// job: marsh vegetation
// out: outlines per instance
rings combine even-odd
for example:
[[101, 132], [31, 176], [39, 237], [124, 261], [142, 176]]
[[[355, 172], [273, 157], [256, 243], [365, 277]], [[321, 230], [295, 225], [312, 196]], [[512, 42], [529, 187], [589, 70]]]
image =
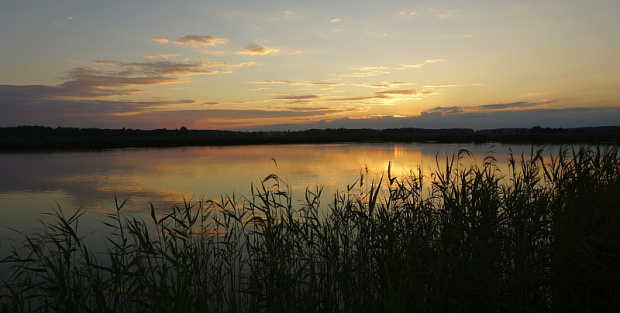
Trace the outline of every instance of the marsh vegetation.
[[151, 205], [148, 220], [124, 215], [122, 198], [117, 201], [116, 212], [108, 216], [103, 224], [107, 232], [104, 252], [95, 252], [83, 242], [86, 234], [79, 224], [82, 211], [68, 213], [59, 208], [51, 213], [55, 220], [3, 248], [11, 251], [1, 262], [11, 268], [2, 275], [0, 312], [406, 312], [608, 312], [620, 309], [620, 182], [620, 160], [618, 148], [581, 147], [548, 152], [533, 149], [529, 155], [513, 155], [508, 161], [508, 171], [501, 172], [492, 153], [479, 164], [463, 166], [459, 159], [469, 157], [466, 149], [453, 156], [438, 156], [434, 171], [428, 176], [416, 168], [407, 176], [393, 177], [389, 169], [386, 176], [371, 182], [361, 179], [334, 194], [326, 204], [319, 188], [306, 190], [304, 199], [293, 199], [285, 182], [276, 175], [268, 175], [249, 197], [223, 196], [218, 200], [187, 200], [162, 215]]

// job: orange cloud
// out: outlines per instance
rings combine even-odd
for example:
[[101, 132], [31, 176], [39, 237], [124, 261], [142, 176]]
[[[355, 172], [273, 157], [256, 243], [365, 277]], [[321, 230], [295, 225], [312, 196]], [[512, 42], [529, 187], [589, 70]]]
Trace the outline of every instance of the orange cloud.
[[386, 71], [390, 68], [383, 66], [368, 66], [366, 67], [352, 67], [353, 73], [348, 74], [336, 75], [339, 77], [357, 77], [355, 78], [366, 77], [375, 76], [383, 74], [388, 74], [389, 72], [390, 71]]
[[342, 85], [341, 83], [330, 82], [320, 81], [302, 81], [280, 80], [253, 80], [255, 81], [251, 81], [248, 83], [259, 84], [279, 84], [295, 86], [295, 85], [310, 86], [325, 86], [329, 87], [333, 86]]
[[238, 54], [251, 55], [263, 55], [275, 53], [279, 52], [280, 50], [276, 48], [272, 48], [252, 43], [242, 50], [238, 52]]
[[428, 59], [430, 60], [426, 60], [422, 63], [416, 64], [401, 64], [401, 65], [400, 69], [413, 68], [420, 68], [426, 65], [426, 64], [430, 64], [435, 63], [442, 62], [445, 60], [441, 59]]
[[153, 39], [154, 42], [163, 43], [167, 43], [170, 41], [165, 37], [158, 37]]
[[412, 85], [414, 83], [400, 82], [383, 82], [378, 84], [374, 84], [360, 83], [354, 85], [359, 86], [371, 88], [390, 88], [402, 86]]
[[212, 36], [192, 35], [186, 35], [171, 41], [165, 37], [157, 37], [152, 40], [159, 43], [173, 43], [179, 45], [190, 45], [194, 47], [203, 46], [215, 46], [215, 45], [228, 43], [231, 40], [224, 38], [220, 38]]
[[156, 54], [152, 55], [148, 55], [144, 57], [147, 59], [156, 60], [166, 60], [170, 58], [177, 57], [180, 55], [178, 54]]

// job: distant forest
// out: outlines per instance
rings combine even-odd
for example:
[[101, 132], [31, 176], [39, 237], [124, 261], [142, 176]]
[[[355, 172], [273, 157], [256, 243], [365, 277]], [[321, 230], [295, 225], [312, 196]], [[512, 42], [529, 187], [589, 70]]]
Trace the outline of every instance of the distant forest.
[[530, 128], [510, 128], [479, 130], [461, 128], [445, 129], [402, 128], [394, 129], [312, 129], [301, 131], [233, 131], [211, 130], [194, 130], [183, 127], [176, 129], [159, 129], [151, 130], [129, 129], [69, 128], [64, 127], [21, 126], [15, 127], [0, 128], [0, 151], [57, 150], [84, 150], [141, 147], [164, 147], [226, 145], [319, 143], [366, 142], [447, 142], [462, 143], [466, 142], [483, 143], [487, 142], [506, 143], [555, 144], [620, 144], [620, 126], [573, 128], [545, 128], [537, 126]]

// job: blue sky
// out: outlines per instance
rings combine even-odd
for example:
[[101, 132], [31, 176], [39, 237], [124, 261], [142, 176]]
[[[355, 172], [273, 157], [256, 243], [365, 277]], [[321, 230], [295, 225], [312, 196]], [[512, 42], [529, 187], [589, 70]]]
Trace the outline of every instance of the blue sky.
[[548, 126], [559, 127], [619, 125], [620, 118], [620, 37], [620, 1], [480, 1], [476, 0], [416, 1], [21, 1], [0, 2], [0, 127], [27, 125], [75, 127], [129, 128], [262, 129], [293, 129], [337, 127], [373, 128], [412, 127], [438, 128], [455, 127], [483, 128]]

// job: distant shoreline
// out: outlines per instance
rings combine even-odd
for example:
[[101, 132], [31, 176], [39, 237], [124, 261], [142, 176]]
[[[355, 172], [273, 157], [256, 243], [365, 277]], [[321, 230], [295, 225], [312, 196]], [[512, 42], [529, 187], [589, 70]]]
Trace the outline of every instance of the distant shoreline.
[[616, 145], [620, 144], [620, 126], [589, 127], [581, 128], [513, 128], [482, 130], [477, 131], [462, 128], [448, 129], [432, 129], [410, 128], [388, 129], [313, 129], [301, 131], [231, 131], [209, 130], [191, 130], [184, 127], [172, 130], [166, 129], [147, 130], [125, 129], [71, 128], [60, 127], [56, 128], [38, 126], [0, 127], [0, 152], [71, 150], [94, 150], [124, 148], [171, 147], [194, 146], [219, 146], [269, 144], [319, 144], [328, 143], [409, 142], [468, 143], [482, 143], [486, 142], [524, 144], [605, 144]]

